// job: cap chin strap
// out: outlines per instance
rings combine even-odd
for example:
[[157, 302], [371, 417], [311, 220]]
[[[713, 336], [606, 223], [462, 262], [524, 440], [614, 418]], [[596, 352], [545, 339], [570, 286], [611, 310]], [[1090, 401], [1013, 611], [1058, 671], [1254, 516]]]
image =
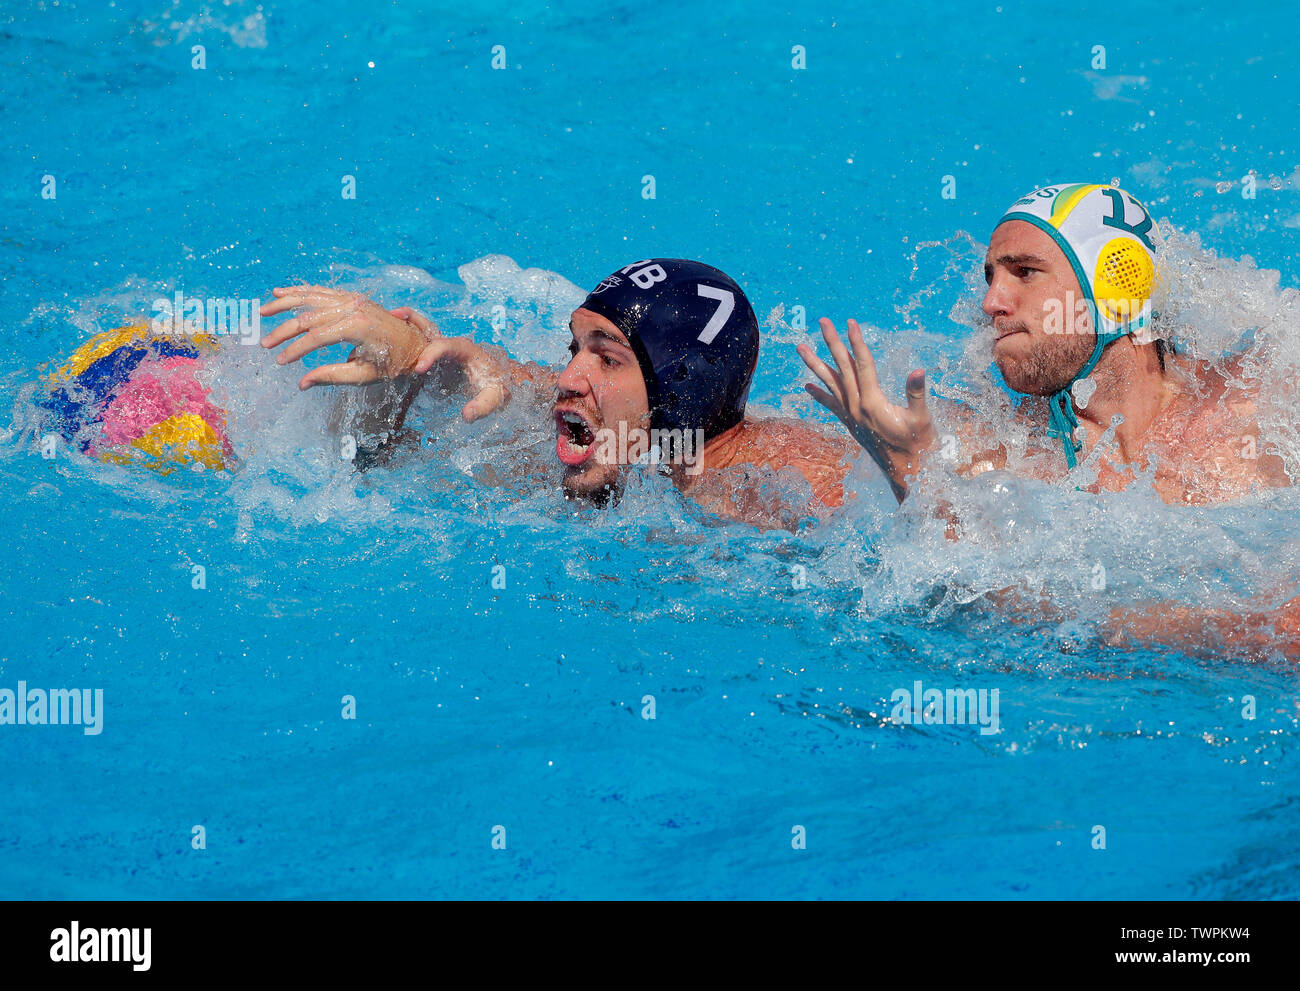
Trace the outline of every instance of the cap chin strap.
[[1049, 436], [1061, 438], [1069, 469], [1077, 467], [1077, 453], [1082, 450], [1082, 443], [1076, 439], [1075, 432], [1078, 426], [1078, 419], [1073, 408], [1071, 388], [1075, 382], [1088, 376], [1098, 363], [1106, 346], [1127, 335], [1129, 331], [1125, 329], [1106, 335], [1099, 334], [1092, 355], [1082, 368], [1066, 386], [1049, 397]]

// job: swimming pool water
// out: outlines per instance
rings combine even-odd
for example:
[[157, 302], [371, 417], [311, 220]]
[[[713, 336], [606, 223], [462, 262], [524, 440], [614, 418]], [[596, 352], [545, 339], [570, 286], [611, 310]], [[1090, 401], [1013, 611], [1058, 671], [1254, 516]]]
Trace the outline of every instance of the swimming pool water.
[[[701, 257], [744, 285], [766, 330], [752, 402], [757, 411], [823, 417], [802, 395], [793, 312], [867, 320], [887, 383], [924, 364], [942, 389], [971, 380], [970, 300], [989, 226], [1015, 196], [1048, 180], [1120, 181], [1168, 223], [1201, 239], [1181, 249], [1205, 349], [1259, 327], [1293, 344], [1300, 259], [1300, 167], [1294, 13], [1137, 3], [1116, 24], [1014, 3], [825, 11], [760, 4], [387, 4], [361, 16], [348, 4], [120, 2], [18, 4], [2, 14], [3, 212], [0, 491], [7, 520], [0, 686], [103, 688], [104, 731], [0, 725], [0, 895], [10, 898], [478, 897], [1275, 898], [1300, 895], [1300, 791], [1294, 742], [1300, 710], [1294, 667], [1276, 657], [1190, 656], [1158, 647], [1109, 648], [1095, 637], [1097, 617], [1114, 602], [1170, 601], [1224, 608], [1293, 596], [1300, 551], [1300, 499], [1286, 491], [1209, 509], [1164, 506], [1145, 490], [1098, 498], [1004, 476], [975, 480], [964, 497], [973, 537], [955, 547], [921, 510], [897, 508], [872, 467], [859, 465], [850, 507], [793, 535], [710, 521], [653, 476], [637, 477], [621, 505], [607, 512], [564, 505], [552, 485], [495, 485], [489, 470], [549, 445], [526, 400], [476, 428], [430, 398], [414, 414], [431, 439], [421, 454], [359, 477], [338, 455], [330, 392], [297, 393], [297, 374], [255, 348], [228, 347], [212, 373], [244, 465], [236, 473], [152, 473], [39, 452], [33, 383], [88, 335], [145, 313], [155, 295], [257, 297], [298, 278], [355, 286], [528, 357], [562, 360], [567, 314], [585, 287], [637, 257]], [[915, 685], [999, 690], [1001, 729], [891, 723], [890, 693]], [[1020, 583], [1045, 593], [1061, 616], [1006, 616], [981, 593]]]

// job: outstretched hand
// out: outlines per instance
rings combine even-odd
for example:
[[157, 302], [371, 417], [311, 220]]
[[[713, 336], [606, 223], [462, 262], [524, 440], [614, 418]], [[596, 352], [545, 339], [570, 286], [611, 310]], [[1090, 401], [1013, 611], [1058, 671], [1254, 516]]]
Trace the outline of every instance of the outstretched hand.
[[276, 356], [278, 364], [288, 364], [322, 348], [345, 341], [356, 345], [346, 362], [322, 366], [308, 371], [298, 383], [300, 390], [322, 385], [361, 385], [411, 375], [422, 375], [435, 368], [460, 379], [459, 383], [475, 394], [461, 411], [467, 423], [482, 418], [510, 401], [511, 361], [498, 349], [488, 349], [467, 337], [443, 337], [432, 320], [407, 306], [388, 310], [363, 295], [322, 286], [300, 285], [273, 289], [274, 298], [259, 310], [264, 317], [295, 310], [295, 315], [262, 339], [262, 347], [273, 348], [292, 340], [291, 344]]
[[412, 374], [417, 360], [437, 330], [428, 320], [416, 324], [408, 307], [389, 311], [362, 294], [319, 286], [301, 285], [273, 289], [274, 299], [260, 308], [261, 316], [270, 316], [293, 310], [296, 314], [265, 337], [261, 346], [270, 349], [293, 339], [293, 343], [277, 355], [278, 364], [292, 363], [315, 351], [345, 341], [356, 345], [346, 362], [326, 365], [308, 371], [298, 383], [301, 390], [320, 385], [361, 385]]
[[442, 337], [428, 319], [415, 311], [404, 308], [408, 318], [427, 332], [430, 340], [417, 357], [413, 370], [417, 374], [424, 374], [436, 366], [460, 374], [465, 388], [475, 394], [462, 408], [462, 418], [467, 422], [474, 422], [508, 403], [511, 397], [509, 386], [514, 365], [501, 349], [490, 349], [467, 337]]
[[873, 359], [857, 322], [849, 319], [848, 327], [851, 355], [828, 318], [819, 321], [823, 337], [837, 366], [833, 370], [805, 343], [796, 348], [806, 365], [824, 383], [825, 389], [811, 383], [805, 387], [812, 396], [838, 418], [885, 472], [900, 499], [908, 476], [918, 467], [920, 454], [934, 447], [937, 436], [926, 402], [925, 370], [917, 369], [909, 374], [906, 385], [906, 408], [892, 404], [880, 388]]

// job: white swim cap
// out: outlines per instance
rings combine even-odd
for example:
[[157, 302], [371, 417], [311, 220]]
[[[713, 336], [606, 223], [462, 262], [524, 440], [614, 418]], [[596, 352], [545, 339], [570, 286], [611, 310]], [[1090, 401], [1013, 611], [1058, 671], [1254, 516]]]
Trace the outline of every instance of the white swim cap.
[[1013, 203], [998, 224], [1018, 219], [1037, 226], [1052, 237], [1072, 265], [1081, 289], [1090, 302], [1099, 337], [1112, 339], [1117, 335], [1132, 334], [1140, 344], [1152, 342], [1152, 300], [1158, 275], [1156, 254], [1162, 239], [1148, 211], [1134, 196], [1114, 186], [1089, 184], [1055, 184], [1035, 190]]

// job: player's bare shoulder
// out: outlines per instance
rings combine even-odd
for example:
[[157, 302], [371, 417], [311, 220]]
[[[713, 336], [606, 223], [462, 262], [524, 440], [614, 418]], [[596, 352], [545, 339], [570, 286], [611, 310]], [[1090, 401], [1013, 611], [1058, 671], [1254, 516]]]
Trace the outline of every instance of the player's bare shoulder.
[[744, 460], [776, 470], [791, 468], [798, 470], [810, 484], [817, 499], [825, 506], [833, 507], [840, 505], [843, 499], [842, 482], [861, 448], [832, 427], [784, 417], [746, 418], [741, 446]]
[[819, 463], [833, 463], [850, 458], [857, 448], [850, 438], [845, 438], [841, 432], [833, 428], [792, 418], [780, 417], [751, 417], [745, 421], [745, 439], [756, 460], [766, 463], [793, 463], [794, 459], [810, 460]]
[[1221, 502], [1243, 497], [1256, 488], [1284, 487], [1291, 484], [1282, 459], [1268, 451], [1267, 439], [1261, 435], [1258, 402], [1260, 384], [1253, 380], [1242, 356], [1215, 367], [1206, 362], [1182, 362], [1172, 372], [1177, 393], [1152, 427], [1154, 445], [1161, 460], [1156, 483], [1168, 500], [1197, 504]]

